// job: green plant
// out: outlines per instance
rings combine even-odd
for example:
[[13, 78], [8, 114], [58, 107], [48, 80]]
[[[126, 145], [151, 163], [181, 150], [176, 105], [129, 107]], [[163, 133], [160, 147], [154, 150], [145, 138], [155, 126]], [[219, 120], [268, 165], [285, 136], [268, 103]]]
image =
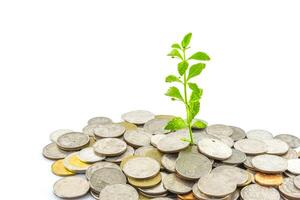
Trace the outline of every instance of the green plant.
[[[183, 86], [183, 96], [177, 87], [173, 86], [169, 88], [165, 95], [171, 97], [172, 100], [183, 102], [185, 106], [186, 114], [186, 120], [180, 117], [175, 117], [166, 125], [165, 129], [169, 130], [174, 131], [185, 128], [188, 128], [189, 132], [189, 138], [183, 138], [183, 140], [189, 142], [190, 144], [194, 144], [193, 139], [192, 127], [196, 126], [199, 128], [205, 128], [207, 125], [206, 121], [194, 119], [200, 110], [200, 100], [203, 93], [202, 89], [198, 87], [197, 83], [190, 81], [197, 76], [199, 76], [206, 65], [203, 61], [209, 61], [210, 57], [205, 53], [200, 51], [193, 54], [189, 57], [187, 56], [186, 51], [191, 48], [189, 45], [192, 37], [192, 33], [187, 33], [181, 42], [181, 44], [175, 43], [171, 46], [172, 49], [168, 56], [179, 60], [177, 69], [179, 76], [173, 75], [169, 75], [164, 79], [168, 83], [177, 83]], [[188, 98], [188, 87], [192, 91]], [[195, 61], [197, 62], [191, 65], [189, 63]]]

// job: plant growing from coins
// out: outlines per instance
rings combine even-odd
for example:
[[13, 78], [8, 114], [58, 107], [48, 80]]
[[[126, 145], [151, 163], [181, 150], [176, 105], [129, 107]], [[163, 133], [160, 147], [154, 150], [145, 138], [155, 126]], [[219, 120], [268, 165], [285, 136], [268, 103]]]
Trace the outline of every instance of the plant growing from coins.
[[[176, 83], [180, 84], [183, 88], [183, 96], [177, 87], [173, 86], [170, 87], [164, 95], [171, 97], [171, 100], [183, 102], [186, 112], [186, 120], [180, 117], [176, 117], [169, 121], [165, 128], [165, 129], [169, 130], [174, 131], [182, 129], [187, 128], [189, 132], [189, 138], [183, 138], [183, 140], [189, 142], [190, 144], [194, 144], [193, 138], [192, 127], [194, 126], [198, 128], [205, 128], [207, 125], [206, 121], [195, 119], [200, 110], [200, 100], [203, 93], [203, 89], [201, 89], [193, 79], [201, 74], [206, 65], [203, 61], [209, 61], [210, 57], [206, 53], [199, 51], [188, 56], [187, 54], [187, 50], [190, 49], [190, 42], [192, 37], [192, 33], [187, 33], [184, 37], [180, 44], [175, 42], [171, 47], [172, 49], [168, 56], [179, 60], [177, 67], [178, 75], [169, 75], [164, 79], [168, 83]], [[188, 88], [189, 88], [191, 92], [189, 96]], [[190, 64], [193, 62], [195, 64]]]

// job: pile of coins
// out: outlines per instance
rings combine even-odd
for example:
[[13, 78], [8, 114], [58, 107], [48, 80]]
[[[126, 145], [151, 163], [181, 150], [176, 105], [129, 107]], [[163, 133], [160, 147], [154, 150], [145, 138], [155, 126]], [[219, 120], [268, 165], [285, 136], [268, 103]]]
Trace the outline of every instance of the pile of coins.
[[256, 129], [247, 132], [237, 127], [218, 124], [208, 126], [206, 129], [193, 129], [194, 144], [190, 145], [182, 138], [189, 138], [188, 130], [183, 129], [175, 132], [166, 131], [164, 127], [175, 116], [167, 115], [155, 115], [148, 111], [138, 110], [122, 114], [123, 122], [115, 123], [107, 117], [96, 117], [89, 120], [87, 126], [83, 128], [82, 132], [77, 132], [67, 129], [61, 129], [54, 132], [50, 135], [51, 143], [44, 147], [43, 154], [46, 158], [56, 161], [52, 164], [52, 172], [58, 176], [64, 176], [53, 185], [53, 193], [60, 198], [78, 198], [89, 194], [96, 199], [105, 200], [170, 200], [174, 199], [189, 200], [197, 199], [202, 200], [235, 200], [239, 199], [248, 200], [293, 200], [300, 199], [300, 162], [296, 148], [300, 147], [300, 139], [294, 135], [284, 134], [274, 136], [268, 131]]

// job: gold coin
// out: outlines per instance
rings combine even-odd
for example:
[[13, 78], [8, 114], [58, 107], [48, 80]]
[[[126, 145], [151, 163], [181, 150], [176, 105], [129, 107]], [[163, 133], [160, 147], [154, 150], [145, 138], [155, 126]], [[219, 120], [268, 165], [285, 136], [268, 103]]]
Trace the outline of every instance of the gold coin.
[[156, 114], [155, 119], [165, 119], [170, 120], [174, 118], [175, 117], [177, 116], [169, 115], [157, 115]]
[[280, 174], [266, 174], [258, 172], [255, 175], [255, 181], [261, 185], [264, 186], [278, 186], [282, 184], [283, 182], [283, 176]]
[[139, 194], [139, 200], [149, 200], [151, 199], [147, 197], [140, 193]]
[[148, 179], [136, 179], [128, 177], [128, 182], [132, 185], [136, 187], [143, 188], [149, 188], [155, 186], [160, 183], [162, 178], [160, 172], [159, 174], [152, 178]]
[[87, 170], [86, 169], [91, 165], [84, 162], [83, 162], [79, 159], [78, 154], [77, 152], [71, 154], [64, 159], [64, 166], [70, 171], [78, 173], [83, 173]]
[[120, 164], [120, 167], [122, 170], [127, 161], [129, 161], [129, 160], [137, 157], [141, 157], [139, 156], [134, 155], [130, 155], [128, 156], [123, 159], [122, 160]]
[[197, 200], [194, 196], [192, 192], [187, 194], [181, 195], [177, 195], [178, 198], [182, 200]]
[[58, 160], [52, 164], [51, 169], [54, 174], [60, 176], [68, 176], [76, 174], [68, 170], [64, 167], [63, 159], [60, 160]]
[[134, 124], [127, 122], [118, 122], [120, 123], [116, 123], [122, 125], [124, 128], [125, 126], [126, 131], [131, 130], [137, 129], [138, 127]]
[[157, 150], [159, 149], [151, 149], [147, 151], [146, 150], [143, 156], [152, 158], [156, 160], [161, 166], [161, 162], [163, 154], [159, 151]]

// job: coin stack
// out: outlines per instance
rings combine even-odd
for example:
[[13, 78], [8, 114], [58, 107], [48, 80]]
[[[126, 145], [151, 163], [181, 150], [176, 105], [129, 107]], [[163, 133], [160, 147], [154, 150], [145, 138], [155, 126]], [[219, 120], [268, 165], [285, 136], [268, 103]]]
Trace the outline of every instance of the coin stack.
[[[105, 200], [170, 200], [174, 199], [187, 200], [235, 200], [239, 199], [248, 200], [300, 200], [300, 161], [296, 150], [300, 145], [300, 138], [287, 134], [281, 134], [274, 137], [269, 131], [257, 129], [246, 132], [240, 128], [219, 124], [211, 125], [204, 129], [193, 128], [194, 145], [190, 145], [183, 138], [189, 138], [188, 130], [184, 129], [174, 132], [170, 132], [164, 129], [165, 125], [175, 116], [169, 115], [155, 115], [148, 111], [138, 110], [122, 114], [123, 122], [115, 123], [107, 117], [96, 117], [89, 120], [87, 126], [83, 128], [82, 132], [78, 132], [68, 129], [60, 129], [51, 133], [50, 138], [52, 142], [43, 148], [43, 154], [47, 159], [55, 160], [51, 168], [54, 175], [64, 176], [53, 185], [53, 193], [60, 198], [78, 198], [89, 194], [96, 199]], [[81, 174], [86, 174], [82, 178]]]

